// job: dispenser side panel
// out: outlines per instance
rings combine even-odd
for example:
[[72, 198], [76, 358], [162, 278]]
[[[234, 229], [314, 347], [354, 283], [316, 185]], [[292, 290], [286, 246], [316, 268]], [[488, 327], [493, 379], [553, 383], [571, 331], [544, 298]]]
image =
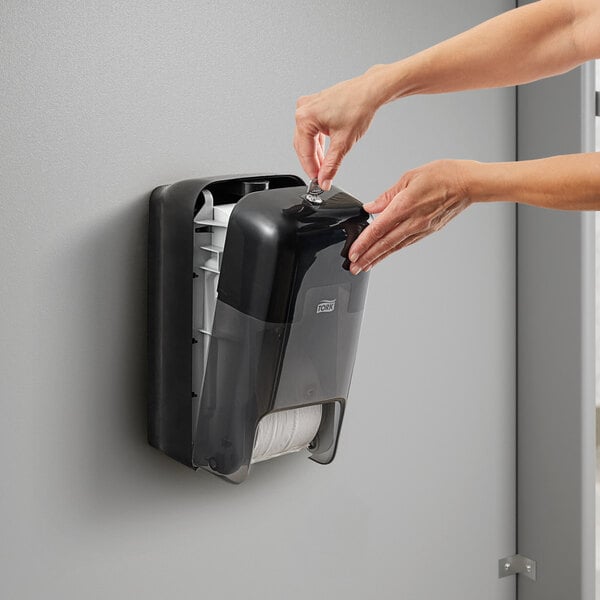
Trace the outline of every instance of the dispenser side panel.
[[148, 255], [148, 349], [149, 379], [148, 402], [148, 437], [149, 443], [184, 464], [191, 465], [191, 435], [190, 426], [192, 369], [191, 364], [192, 265], [193, 243], [193, 214], [198, 182], [191, 181], [155, 189], [150, 199]]

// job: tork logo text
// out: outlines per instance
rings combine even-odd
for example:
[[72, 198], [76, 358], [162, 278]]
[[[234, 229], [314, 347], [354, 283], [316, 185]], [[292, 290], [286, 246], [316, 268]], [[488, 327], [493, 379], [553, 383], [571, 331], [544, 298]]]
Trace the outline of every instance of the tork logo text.
[[318, 303], [316, 309], [316, 314], [322, 313], [333, 312], [335, 309], [336, 298], [331, 300], [323, 300]]

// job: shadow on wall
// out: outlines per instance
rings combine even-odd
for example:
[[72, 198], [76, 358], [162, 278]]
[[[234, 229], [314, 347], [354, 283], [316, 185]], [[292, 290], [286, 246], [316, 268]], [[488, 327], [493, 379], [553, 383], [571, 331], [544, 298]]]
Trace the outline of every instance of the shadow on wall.
[[55, 390], [61, 396], [64, 408], [56, 416], [55, 428], [62, 433], [68, 425], [69, 429], [62, 438], [62, 458], [55, 474], [62, 479], [76, 510], [86, 522], [117, 518], [117, 524], [128, 514], [140, 516], [161, 506], [161, 513], [181, 510], [182, 505], [195, 505], [199, 508], [212, 499], [238, 501], [240, 496], [261, 488], [268, 479], [270, 493], [281, 487], [301, 484], [303, 469], [319, 468], [305, 457], [289, 456], [255, 465], [250, 479], [241, 486], [234, 486], [202, 471], [196, 472], [174, 461], [148, 445], [146, 426], [147, 372], [147, 274], [146, 270], [148, 194], [129, 202], [124, 202], [104, 220], [87, 223], [81, 235], [71, 239], [64, 261], [75, 266], [69, 273], [69, 290], [67, 300], [78, 313], [72, 316], [73, 325], [65, 342], [72, 354], [68, 372], [77, 372], [73, 378], [60, 378], [65, 391]]

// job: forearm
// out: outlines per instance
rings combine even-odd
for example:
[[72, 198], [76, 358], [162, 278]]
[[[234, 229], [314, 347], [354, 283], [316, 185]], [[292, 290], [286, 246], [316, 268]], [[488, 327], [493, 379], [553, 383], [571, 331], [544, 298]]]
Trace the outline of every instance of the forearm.
[[481, 163], [473, 161], [465, 161], [462, 165], [462, 177], [466, 193], [473, 202], [512, 201], [540, 207], [567, 210], [600, 210], [600, 153], [580, 154], [558, 156], [536, 160], [501, 163]]
[[[439, 93], [473, 89], [516, 85], [565, 72], [587, 60], [596, 52], [599, 18], [598, 0], [541, 0], [502, 14], [450, 39], [401, 61], [387, 65], [381, 65], [371, 71], [373, 88], [379, 104], [410, 95]], [[591, 35], [593, 42], [586, 40]]]

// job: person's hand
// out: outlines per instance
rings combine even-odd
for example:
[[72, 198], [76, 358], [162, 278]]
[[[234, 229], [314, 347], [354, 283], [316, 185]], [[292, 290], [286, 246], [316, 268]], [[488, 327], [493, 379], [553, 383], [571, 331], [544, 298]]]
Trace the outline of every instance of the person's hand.
[[[381, 76], [385, 67], [380, 65], [371, 68], [364, 75], [337, 84], [316, 94], [301, 97], [297, 103], [294, 147], [304, 170], [311, 179], [317, 177], [321, 188], [327, 190], [331, 188], [331, 183], [345, 156], [354, 144], [364, 135], [383, 100], [383, 88]], [[325, 153], [325, 141], [327, 135], [330, 139], [330, 145]]]
[[349, 252], [349, 257], [352, 263], [350, 270], [355, 274], [368, 270], [393, 252], [412, 244], [443, 227], [454, 217], [471, 204], [466, 175], [473, 161], [439, 160], [405, 173], [398, 182], [374, 201], [363, 206], [368, 213], [381, 213], [362, 233], [353, 244]]

